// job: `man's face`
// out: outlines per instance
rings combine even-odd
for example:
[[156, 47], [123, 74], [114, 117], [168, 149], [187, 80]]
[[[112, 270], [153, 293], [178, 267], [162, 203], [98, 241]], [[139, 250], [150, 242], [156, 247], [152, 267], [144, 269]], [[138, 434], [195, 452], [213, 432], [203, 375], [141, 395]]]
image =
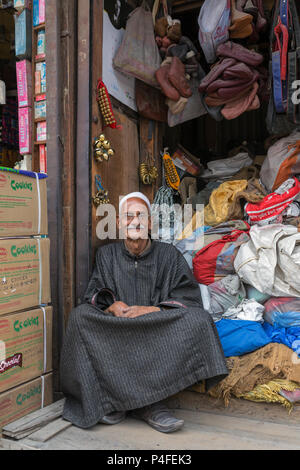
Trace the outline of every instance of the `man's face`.
[[133, 240], [142, 239], [147, 239], [150, 225], [150, 217], [148, 208], [140, 199], [131, 198], [124, 203], [122, 207], [121, 213], [118, 218], [118, 225], [120, 232], [121, 237], [127, 239]]

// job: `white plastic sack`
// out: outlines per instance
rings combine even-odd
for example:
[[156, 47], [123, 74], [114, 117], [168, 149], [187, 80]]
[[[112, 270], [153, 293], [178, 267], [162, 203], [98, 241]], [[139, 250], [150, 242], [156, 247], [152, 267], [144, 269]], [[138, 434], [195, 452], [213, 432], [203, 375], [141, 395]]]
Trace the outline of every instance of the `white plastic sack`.
[[231, 177], [243, 168], [249, 166], [253, 164], [253, 160], [249, 156], [247, 152], [242, 152], [233, 157], [217, 160], [212, 161], [207, 163], [208, 169], [201, 174], [201, 178], [207, 179], [218, 178]]
[[217, 46], [221, 43], [226, 42], [229, 37], [228, 28], [230, 25], [230, 0], [205, 0], [200, 12], [198, 19], [199, 29], [199, 41], [205, 56], [208, 63], [212, 63], [216, 61], [216, 52]]
[[274, 296], [289, 296], [300, 297], [300, 234], [296, 227], [290, 225], [274, 224], [261, 227], [256, 225], [251, 228], [249, 232], [250, 240], [242, 245], [239, 250], [234, 261], [234, 267], [237, 273], [243, 281], [251, 285], [261, 292], [267, 294]]

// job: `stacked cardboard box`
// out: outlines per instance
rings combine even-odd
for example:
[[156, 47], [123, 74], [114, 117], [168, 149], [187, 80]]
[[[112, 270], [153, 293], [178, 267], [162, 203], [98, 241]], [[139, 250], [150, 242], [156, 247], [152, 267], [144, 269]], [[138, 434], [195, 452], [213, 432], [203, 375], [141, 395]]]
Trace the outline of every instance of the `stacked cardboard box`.
[[46, 175], [0, 168], [0, 432], [2, 426], [52, 402], [52, 308], [49, 304], [51, 300], [50, 293], [50, 270], [49, 266], [50, 250], [50, 241], [48, 237]]

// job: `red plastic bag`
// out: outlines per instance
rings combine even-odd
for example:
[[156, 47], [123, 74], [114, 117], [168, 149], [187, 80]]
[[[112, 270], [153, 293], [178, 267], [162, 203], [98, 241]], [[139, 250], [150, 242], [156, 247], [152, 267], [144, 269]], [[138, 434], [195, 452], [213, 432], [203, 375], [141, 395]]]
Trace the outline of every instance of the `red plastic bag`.
[[249, 240], [248, 232], [239, 230], [235, 230], [228, 235], [226, 235], [202, 248], [193, 259], [193, 269], [194, 275], [197, 281], [202, 284], [209, 285], [217, 281], [230, 274], [235, 274], [234, 264], [234, 260], [238, 250], [241, 245]]

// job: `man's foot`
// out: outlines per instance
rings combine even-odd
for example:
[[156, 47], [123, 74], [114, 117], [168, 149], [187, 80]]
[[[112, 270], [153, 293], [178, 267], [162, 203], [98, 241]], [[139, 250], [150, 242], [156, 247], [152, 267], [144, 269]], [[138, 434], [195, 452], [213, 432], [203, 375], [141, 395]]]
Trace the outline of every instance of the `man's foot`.
[[154, 404], [132, 411], [132, 416], [138, 419], [141, 419], [145, 421], [152, 427], [156, 430], [160, 432], [167, 433], [171, 433], [176, 431], [182, 428], [184, 424], [184, 420], [176, 419], [171, 413], [167, 406], [162, 403], [163, 402], [159, 402]]
[[99, 423], [103, 424], [107, 424], [112, 425], [117, 424], [124, 420], [126, 416], [126, 412], [122, 411], [118, 412], [118, 411], [114, 412], [113, 412], [105, 416], [101, 419], [100, 418]]

